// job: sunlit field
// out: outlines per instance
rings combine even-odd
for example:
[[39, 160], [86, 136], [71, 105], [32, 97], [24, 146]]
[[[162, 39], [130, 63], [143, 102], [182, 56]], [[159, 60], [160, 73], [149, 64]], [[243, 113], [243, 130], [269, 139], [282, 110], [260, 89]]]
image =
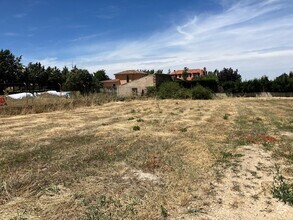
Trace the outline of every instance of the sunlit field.
[[[9, 112], [9, 106], [3, 107], [0, 122], [0, 219], [217, 219], [217, 215], [221, 219], [247, 219], [290, 219], [293, 215], [290, 193], [290, 182], [293, 177], [292, 163], [293, 159], [293, 98], [228, 98], [205, 101], [183, 100], [150, 100], [114, 101], [110, 98], [98, 104], [94, 101], [88, 101], [87, 106], [78, 105], [72, 108], [70, 100], [64, 100], [64, 107], [39, 111], [26, 112], [25, 107], [19, 112]], [[285, 182], [289, 189], [286, 198], [277, 197], [279, 176], [285, 177]], [[21, 106], [25, 106], [27, 101], [22, 101]]]

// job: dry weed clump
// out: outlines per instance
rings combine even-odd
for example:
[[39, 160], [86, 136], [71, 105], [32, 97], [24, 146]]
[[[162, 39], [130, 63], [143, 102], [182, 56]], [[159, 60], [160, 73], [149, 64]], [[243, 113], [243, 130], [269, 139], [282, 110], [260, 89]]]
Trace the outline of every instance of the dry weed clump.
[[46, 94], [36, 97], [31, 98], [27, 98], [20, 100], [14, 100], [10, 98], [7, 99], [7, 106], [1, 106], [0, 111], [0, 115], [21, 115], [39, 113], [50, 112], [55, 111], [68, 110], [73, 109], [78, 107], [82, 107], [100, 105], [109, 102], [117, 100], [115, 96], [107, 94], [101, 94], [99, 93], [83, 96], [78, 93], [73, 93], [72, 98], [60, 97]]

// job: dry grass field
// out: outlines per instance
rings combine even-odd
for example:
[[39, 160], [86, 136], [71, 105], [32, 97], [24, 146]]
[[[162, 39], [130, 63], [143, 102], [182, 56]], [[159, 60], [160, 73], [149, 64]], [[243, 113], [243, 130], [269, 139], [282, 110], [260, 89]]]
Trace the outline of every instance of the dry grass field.
[[[97, 106], [90, 106], [38, 114], [29, 114], [13, 116], [2, 115], [0, 121], [0, 219], [146, 219], [293, 219], [293, 208], [288, 203], [292, 198], [293, 158], [293, 99], [263, 98], [228, 98], [217, 100], [204, 101], [182, 100], [138, 100], [119, 102], [111, 102]], [[287, 204], [273, 197], [272, 190], [285, 192]], [[286, 186], [287, 191], [282, 191], [281, 186]], [[280, 176], [285, 177], [284, 182], [280, 181]]]

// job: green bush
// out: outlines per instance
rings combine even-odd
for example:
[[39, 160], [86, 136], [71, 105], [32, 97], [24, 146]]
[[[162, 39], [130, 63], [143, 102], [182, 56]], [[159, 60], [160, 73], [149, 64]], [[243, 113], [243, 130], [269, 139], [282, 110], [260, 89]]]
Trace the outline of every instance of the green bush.
[[226, 113], [225, 114], [223, 117], [223, 119], [228, 120], [228, 119], [230, 115]]
[[287, 203], [291, 206], [293, 206], [293, 183], [291, 183], [287, 182], [283, 175], [281, 174], [280, 169], [276, 164], [276, 168], [277, 172], [275, 176], [274, 177], [274, 182], [272, 191], [273, 195], [273, 197], [278, 199], [282, 201], [286, 204]]
[[155, 86], [149, 86], [151, 87], [147, 87], [147, 96], [149, 97], [153, 97], [157, 96], [158, 90]]
[[182, 99], [191, 99], [192, 95], [191, 97], [191, 90], [189, 89], [184, 88], [180, 88], [174, 95], [175, 97], [173, 98]]
[[140, 130], [140, 126], [133, 126], [133, 131], [139, 131]]
[[211, 91], [210, 90], [203, 87], [199, 85], [197, 85], [194, 89], [193, 87], [191, 94], [192, 92], [192, 99], [212, 99], [213, 96]]
[[167, 83], [163, 83], [159, 88], [158, 94], [160, 98], [164, 99], [177, 98], [176, 95], [176, 94], [181, 88], [179, 84], [175, 82], [165, 82]]
[[159, 88], [158, 92], [158, 96], [163, 99], [190, 99], [191, 97], [191, 90], [189, 89], [184, 88], [177, 82], [165, 82], [167, 83], [163, 83]]
[[192, 89], [188, 89], [183, 87], [177, 82], [166, 82], [161, 85], [158, 90], [158, 94], [159, 98], [166, 99], [212, 99], [213, 95], [212, 96], [212, 91], [202, 86], [198, 85], [194, 88]]

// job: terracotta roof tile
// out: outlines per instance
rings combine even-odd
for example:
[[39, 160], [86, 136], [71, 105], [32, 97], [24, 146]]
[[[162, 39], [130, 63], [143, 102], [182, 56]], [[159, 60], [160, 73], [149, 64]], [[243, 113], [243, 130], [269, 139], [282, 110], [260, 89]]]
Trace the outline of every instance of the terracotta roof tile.
[[107, 83], [114, 82], [112, 83], [116, 82], [119, 82], [121, 80], [117, 79], [113, 79], [111, 80], [105, 80], [100, 82], [103, 83]]
[[[188, 74], [200, 73], [198, 74], [202, 75], [204, 74], [204, 70], [202, 69], [189, 69], [188, 72]], [[177, 70], [173, 72], [169, 75], [182, 75], [184, 70]]]

